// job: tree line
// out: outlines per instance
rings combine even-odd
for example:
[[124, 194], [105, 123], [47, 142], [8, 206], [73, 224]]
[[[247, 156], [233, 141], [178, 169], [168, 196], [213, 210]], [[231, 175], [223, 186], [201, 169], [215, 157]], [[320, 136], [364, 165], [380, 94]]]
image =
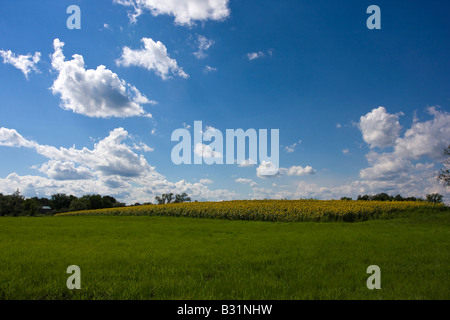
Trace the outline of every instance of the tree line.
[[[113, 196], [103, 196], [96, 194], [78, 197], [61, 193], [55, 194], [49, 198], [41, 197], [26, 198], [20, 194], [18, 189], [13, 195], [4, 195], [0, 193], [0, 216], [10, 216], [14, 217], [23, 216], [34, 216], [47, 214], [52, 215], [58, 213], [102, 209], [107, 208], [124, 207], [127, 205], [118, 201]], [[191, 201], [191, 198], [185, 193], [179, 194], [167, 193], [155, 197], [156, 204], [182, 203]], [[136, 203], [132, 206], [151, 205], [154, 203], [147, 202], [143, 204]]]
[[[0, 216], [34, 216], [47, 213], [48, 214], [52, 214], [73, 211], [77, 211], [98, 209], [118, 207], [123, 207], [126, 205], [117, 201], [114, 197], [97, 195], [85, 195], [79, 198], [75, 196], [60, 193], [52, 195], [50, 199], [44, 197], [42, 198], [35, 197], [27, 199], [17, 191], [11, 195], [4, 195], [0, 193]], [[44, 209], [48, 207], [51, 209]]]
[[[372, 195], [358, 195], [357, 200], [360, 201], [424, 201], [434, 203], [442, 203], [443, 201], [443, 195], [439, 194], [440, 193], [427, 194], [425, 199], [413, 197], [404, 197], [400, 195], [392, 196], [389, 195], [385, 193], [378, 193], [380, 194]], [[341, 200], [346, 200], [350, 201], [354, 199], [346, 197], [345, 197], [342, 197]]]

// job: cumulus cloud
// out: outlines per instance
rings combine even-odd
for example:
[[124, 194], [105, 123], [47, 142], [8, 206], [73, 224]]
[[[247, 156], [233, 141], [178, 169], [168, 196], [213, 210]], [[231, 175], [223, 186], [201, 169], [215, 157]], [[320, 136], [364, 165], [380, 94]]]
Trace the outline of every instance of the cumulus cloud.
[[399, 121], [399, 115], [403, 114], [389, 114], [384, 107], [380, 107], [373, 110], [360, 118], [359, 127], [362, 133], [364, 141], [369, 144], [372, 148], [377, 147], [382, 148], [392, 146], [399, 136], [401, 128]]
[[217, 68], [209, 66], [210, 65], [206, 65], [204, 69], [203, 70], [204, 73], [207, 74], [212, 72], [216, 72], [217, 70]]
[[10, 129], [1, 127], [3, 128], [0, 128], [0, 146], [15, 147], [19, 147], [32, 148], [38, 145], [36, 142], [27, 140], [14, 129]]
[[293, 153], [296, 149], [298, 145], [302, 143], [302, 141], [300, 140], [291, 145], [287, 146], [285, 146], [285, 151], [289, 153]]
[[289, 168], [281, 168], [280, 170], [283, 174], [287, 174], [289, 176], [301, 176], [312, 175], [316, 173], [316, 170], [314, 169], [310, 166], [303, 167], [301, 166], [293, 166]]
[[199, 182], [199, 183], [204, 184], [211, 184], [214, 182], [210, 179], [201, 179]]
[[[241, 163], [238, 164], [238, 167], [252, 167], [257, 164], [253, 162], [255, 161], [253, 161], [249, 159], [245, 160]], [[237, 163], [237, 160], [236, 161]]]
[[[367, 189], [375, 192], [400, 193], [410, 196], [423, 196], [427, 193], [438, 192], [442, 194], [448, 194], [448, 190], [444, 190], [438, 183], [436, 179], [437, 174], [436, 161], [442, 160], [442, 156], [443, 150], [449, 145], [450, 129], [450, 115], [448, 112], [440, 111], [435, 107], [428, 108], [428, 113], [433, 116], [433, 119], [421, 122], [416, 118], [410, 129], [406, 130], [403, 136], [395, 139], [392, 152], [380, 153], [372, 151], [366, 155], [370, 167], [360, 170], [361, 185], [365, 185]], [[386, 118], [393, 119], [393, 115], [385, 114]]]
[[251, 61], [265, 56], [265, 54], [261, 51], [257, 52], [248, 53], [247, 56], [248, 60], [250, 60]]
[[142, 142], [140, 142], [139, 145], [133, 144], [133, 148], [134, 150], [138, 150], [146, 152], [153, 152], [154, 150], [154, 148], [149, 147], [149, 146]]
[[175, 17], [175, 22], [177, 25], [190, 26], [194, 25], [196, 20], [204, 22], [210, 20], [220, 21], [226, 18], [230, 15], [230, 10], [228, 7], [229, 0], [114, 0], [114, 2], [125, 6], [133, 7], [134, 11], [129, 13], [130, 22], [136, 23], [138, 17], [148, 10], [153, 16], [164, 15], [169, 15]]
[[270, 162], [263, 161], [256, 170], [258, 178], [268, 178], [286, 176], [304, 176], [316, 174], [316, 170], [310, 166], [303, 167], [301, 166], [294, 166], [287, 168], [277, 168]]
[[133, 86], [122, 80], [117, 75], [102, 65], [98, 66], [97, 69], [85, 69], [85, 65], [83, 56], [77, 54], [73, 55], [73, 60], [66, 61], [63, 52], [64, 43], [58, 39], [54, 39], [54, 52], [51, 58], [53, 69], [59, 73], [51, 88], [53, 93], [61, 95], [62, 102], [61, 107], [66, 110], [71, 110], [76, 113], [96, 118], [145, 116], [150, 117], [152, 116], [145, 112], [142, 106], [144, 104], [155, 104], [155, 101], [150, 101]]
[[115, 129], [105, 138], [96, 143], [92, 149], [84, 148], [79, 149], [75, 147], [67, 148], [42, 145], [36, 142], [25, 138], [14, 129], [0, 128], [0, 146], [29, 148], [46, 157], [49, 161], [37, 167], [46, 177], [28, 175], [23, 177], [13, 172], [5, 178], [0, 180], [0, 190], [4, 193], [13, 193], [18, 187], [25, 196], [49, 196], [56, 193], [65, 193], [79, 196], [90, 193], [95, 193], [114, 196], [118, 199], [127, 203], [146, 202], [152, 202], [155, 196], [164, 193], [187, 193], [196, 200], [221, 200], [238, 198], [237, 194], [224, 189], [210, 190], [207, 185], [213, 182], [204, 178], [200, 183], [190, 183], [184, 180], [173, 182], [169, 181], [147, 162], [144, 156], [134, 152], [136, 144], [130, 146], [125, 141], [131, 137], [127, 131], [122, 128]]
[[197, 35], [197, 41], [198, 51], [197, 51], [193, 53], [196, 58], [199, 59], [203, 59], [207, 57], [206, 51], [212, 46], [214, 45], [214, 41], [206, 38], [205, 36], [201, 35]]
[[176, 60], [169, 57], [167, 49], [163, 43], [159, 41], [155, 42], [152, 38], [142, 38], [141, 41], [145, 47], [138, 50], [133, 50], [128, 47], [124, 47], [121, 58], [116, 61], [117, 65], [126, 67], [135, 66], [141, 67], [154, 72], [164, 80], [170, 79], [170, 74], [187, 79], [189, 77], [178, 64]]
[[205, 159], [214, 158], [218, 159], [222, 159], [223, 157], [222, 153], [218, 152], [214, 150], [208, 145], [198, 143], [195, 145], [194, 152], [197, 156], [202, 157]]
[[235, 182], [243, 184], [247, 184], [251, 186], [252, 187], [256, 187], [257, 185], [257, 183], [250, 179], [243, 178], [239, 178], [235, 180]]
[[36, 66], [39, 61], [41, 57], [41, 52], [36, 52], [33, 56], [32, 54], [22, 55], [18, 55], [9, 50], [8, 51], [0, 50], [0, 55], [3, 59], [4, 64], [10, 64], [20, 70], [25, 76], [27, 80], [29, 75], [32, 71], [39, 72], [38, 68]]
[[258, 167], [257, 167], [256, 171], [259, 178], [268, 178], [280, 176], [281, 172], [278, 167], [277, 167], [269, 161], [262, 161]]
[[45, 174], [49, 177], [56, 180], [81, 180], [90, 179], [94, 177], [92, 171], [85, 167], [76, 167], [76, 163], [68, 161], [67, 162], [63, 162], [56, 160], [50, 160], [50, 161], [42, 165], [39, 171]]
[[428, 108], [428, 113], [433, 116], [433, 119], [428, 121], [422, 122], [417, 121], [405, 132], [404, 136], [396, 140], [395, 149], [396, 154], [406, 157], [419, 158], [425, 156], [435, 159], [441, 159], [443, 151], [450, 144], [450, 113], [441, 111], [435, 107]]

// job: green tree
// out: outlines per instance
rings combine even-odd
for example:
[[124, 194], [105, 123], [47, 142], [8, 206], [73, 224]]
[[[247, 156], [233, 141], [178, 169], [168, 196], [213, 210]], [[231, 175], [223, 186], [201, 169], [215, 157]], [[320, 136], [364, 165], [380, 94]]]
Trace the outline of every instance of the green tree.
[[426, 201], [432, 203], [433, 203], [434, 206], [437, 203], [442, 203], [443, 199], [443, 195], [442, 195], [438, 193], [435, 193], [431, 194], [427, 194], [426, 197]]
[[380, 193], [378, 194], [374, 196], [373, 196], [371, 200], [376, 201], [391, 201], [392, 199], [392, 197], [385, 193]]
[[71, 202], [69, 210], [72, 212], [77, 211], [79, 211], [88, 210], [90, 206], [90, 202], [88, 199], [84, 198], [79, 198], [81, 199], [76, 199]]
[[192, 200], [191, 199], [186, 193], [173, 195], [175, 194], [172, 193], [168, 193], [164, 194], [160, 195], [162, 196], [157, 196], [156, 195], [155, 200], [158, 205], [162, 204], [177, 203], [189, 202]]
[[73, 200], [72, 196], [68, 196], [67, 194], [63, 194], [59, 193], [51, 196], [51, 205], [53, 209], [58, 210], [62, 210], [66, 209], [66, 210], [70, 208], [71, 201]]
[[23, 204], [23, 212], [22, 212], [24, 215], [33, 216], [37, 215], [39, 213], [40, 205], [36, 200], [32, 199], [26, 199]]
[[439, 182], [440, 180], [446, 188], [450, 186], [450, 144], [444, 151], [444, 156], [447, 158], [445, 158], [443, 163], [445, 168], [441, 169], [438, 178]]
[[177, 194], [175, 197], [175, 199], [174, 203], [178, 203], [191, 202], [191, 198], [185, 193], [180, 194], [182, 195]]

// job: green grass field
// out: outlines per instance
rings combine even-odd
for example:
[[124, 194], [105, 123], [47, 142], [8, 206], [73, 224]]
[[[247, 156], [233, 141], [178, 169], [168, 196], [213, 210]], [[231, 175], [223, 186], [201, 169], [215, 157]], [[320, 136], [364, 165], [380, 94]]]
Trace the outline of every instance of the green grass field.
[[[0, 299], [282, 299], [449, 299], [450, 292], [450, 210], [423, 209], [412, 212], [409, 217], [353, 223], [294, 223], [239, 221], [166, 217], [90, 216], [30, 218], [0, 218]], [[81, 290], [68, 291], [66, 268], [71, 265], [78, 265], [81, 269]], [[366, 286], [368, 265], [378, 265], [381, 269], [381, 290], [369, 290]]]

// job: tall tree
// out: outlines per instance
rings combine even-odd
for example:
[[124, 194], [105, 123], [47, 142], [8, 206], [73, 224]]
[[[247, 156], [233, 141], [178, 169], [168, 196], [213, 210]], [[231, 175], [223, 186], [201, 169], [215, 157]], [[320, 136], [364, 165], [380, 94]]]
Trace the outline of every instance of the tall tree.
[[443, 163], [444, 164], [444, 168], [440, 170], [440, 173], [438, 177], [438, 180], [442, 182], [446, 188], [450, 186], [450, 144], [444, 151], [444, 156], [446, 157]]

